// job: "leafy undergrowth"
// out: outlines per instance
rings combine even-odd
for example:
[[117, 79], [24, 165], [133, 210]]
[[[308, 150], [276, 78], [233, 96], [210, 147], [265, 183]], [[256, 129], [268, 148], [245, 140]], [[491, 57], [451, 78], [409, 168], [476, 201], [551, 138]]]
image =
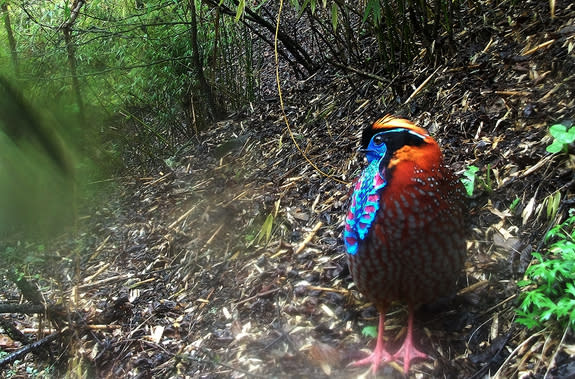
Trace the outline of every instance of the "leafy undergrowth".
[[[516, 310], [523, 295], [518, 286], [549, 229], [563, 221], [574, 201], [573, 159], [568, 146], [556, 155], [545, 150], [553, 141], [548, 126], [575, 119], [573, 33], [574, 7], [558, 9], [554, 22], [544, 22], [547, 3], [526, 5], [526, 11], [543, 16], [531, 19], [515, 9], [486, 25], [469, 25], [459, 37], [460, 53], [436, 71], [420, 61], [395, 80], [394, 88], [350, 74], [325, 71], [297, 83], [283, 83], [287, 118], [291, 121], [295, 140], [308, 158], [330, 177], [316, 171], [296, 148], [284, 125], [278, 101], [255, 105], [202, 133], [184, 155], [150, 175], [123, 180], [114, 199], [84, 218], [82, 248], [77, 265], [66, 259], [52, 261], [54, 283], [47, 283], [45, 294], [54, 300], [65, 299], [67, 308], [77, 311], [76, 332], [60, 343], [66, 348], [54, 367], [34, 356], [14, 366], [14, 370], [69, 370], [92, 377], [351, 377], [365, 373], [366, 369], [345, 367], [374, 345], [368, 329], [377, 323], [377, 310], [364, 302], [350, 278], [340, 237], [351, 181], [363, 166], [356, 153], [361, 128], [386, 113], [402, 114], [424, 126], [439, 140], [449, 164], [462, 176], [468, 166], [478, 167], [471, 204], [467, 265], [460, 278], [457, 297], [422, 307], [417, 314], [415, 343], [434, 358], [414, 364], [411, 377], [478, 378], [496, 374], [502, 377], [541, 377], [547, 372], [557, 378], [573, 375], [574, 332], [550, 327], [536, 333], [516, 323]], [[390, 348], [397, 347], [405, 332], [406, 311], [399, 304], [386, 315]], [[384, 377], [403, 377], [397, 365], [388, 365], [379, 372]], [[413, 90], [430, 77], [428, 84], [406, 103]], [[38, 328], [37, 318], [27, 318], [21, 325]], [[59, 258], [66, 246], [61, 244], [52, 255]], [[539, 263], [551, 261], [540, 254]]]
[[571, 328], [575, 331], [575, 207], [570, 210], [571, 215], [567, 220], [551, 229], [546, 235], [545, 240], [556, 239], [548, 248], [549, 253], [545, 255], [537, 252], [531, 254], [538, 260], [526, 270], [527, 279], [518, 283], [519, 287], [534, 287], [525, 292], [518, 313], [519, 317], [516, 321], [530, 328], [541, 327], [554, 321], [558, 322], [562, 328]]
[[546, 148], [547, 151], [551, 153], [556, 153], [561, 152], [568, 153], [569, 145], [575, 143], [575, 127], [568, 127], [564, 125], [560, 124], [555, 124], [550, 127], [550, 133], [554, 138], [553, 143]]

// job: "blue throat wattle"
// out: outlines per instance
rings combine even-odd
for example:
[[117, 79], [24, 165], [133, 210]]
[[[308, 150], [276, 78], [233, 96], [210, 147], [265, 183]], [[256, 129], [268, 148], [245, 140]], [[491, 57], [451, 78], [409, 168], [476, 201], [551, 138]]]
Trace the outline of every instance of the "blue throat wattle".
[[359, 242], [365, 238], [374, 220], [379, 207], [379, 202], [381, 189], [385, 187], [387, 183], [385, 177], [385, 173], [380, 171], [380, 165], [383, 155], [378, 159], [373, 159], [364, 170], [355, 185], [351, 200], [351, 205], [346, 220], [343, 236], [344, 242], [348, 253], [352, 255], [356, 254], [358, 250]]

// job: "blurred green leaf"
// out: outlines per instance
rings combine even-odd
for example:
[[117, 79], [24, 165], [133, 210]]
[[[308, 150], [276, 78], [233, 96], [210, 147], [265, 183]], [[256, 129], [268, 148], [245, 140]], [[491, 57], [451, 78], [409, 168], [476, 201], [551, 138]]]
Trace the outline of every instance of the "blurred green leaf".
[[368, 0], [366, 4], [363, 16], [362, 23], [365, 23], [370, 16], [372, 17], [374, 25], [379, 25], [381, 21], [381, 6], [379, 0]]
[[466, 190], [468, 196], [472, 196], [474, 192], [477, 173], [479, 170], [479, 168], [473, 165], [470, 165], [464, 172], [464, 176], [461, 180]]
[[566, 145], [575, 142], [575, 126], [568, 129], [566, 125], [560, 124], [555, 124], [550, 127], [549, 132], [554, 138], [554, 139], [551, 145], [547, 146], [546, 150], [551, 153], [558, 153], [566, 149]]
[[331, 21], [334, 32], [338, 31], [337, 30], [338, 20], [338, 6], [336, 2], [332, 3], [331, 12]]
[[373, 338], [376, 338], [378, 334], [377, 327], [375, 326], [365, 326], [362, 330], [362, 335]]
[[271, 237], [273, 227], [274, 217], [272, 213], [270, 213], [266, 218], [258, 234], [257, 241], [257, 243], [261, 242], [262, 239], [264, 239], [266, 244], [267, 243], [268, 243]]
[[236, 11], [235, 22], [237, 23], [241, 18], [245, 10], [246, 2], [245, 0], [239, 0]]

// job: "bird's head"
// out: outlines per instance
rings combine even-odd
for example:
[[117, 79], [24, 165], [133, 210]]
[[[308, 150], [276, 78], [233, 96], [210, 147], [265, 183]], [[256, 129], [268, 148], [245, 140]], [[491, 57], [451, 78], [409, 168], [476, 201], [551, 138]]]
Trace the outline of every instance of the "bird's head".
[[430, 136], [426, 130], [405, 119], [397, 118], [387, 115], [368, 127], [363, 131], [360, 151], [366, 154], [368, 162], [378, 161], [381, 173], [385, 168], [392, 169], [398, 164], [403, 161], [407, 162], [410, 161], [425, 169], [428, 165], [432, 166], [441, 162], [442, 158], [437, 142]]

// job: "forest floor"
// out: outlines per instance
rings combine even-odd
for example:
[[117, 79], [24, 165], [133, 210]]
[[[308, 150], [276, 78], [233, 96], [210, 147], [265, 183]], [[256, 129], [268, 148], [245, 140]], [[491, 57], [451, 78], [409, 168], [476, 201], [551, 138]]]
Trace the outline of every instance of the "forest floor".
[[[350, 185], [363, 165], [357, 151], [361, 129], [386, 113], [401, 115], [428, 129], [441, 145], [449, 165], [461, 176], [470, 164], [479, 167], [476, 190], [469, 201], [471, 206], [467, 264], [459, 279], [459, 293], [451, 300], [421, 307], [415, 317], [415, 342], [434, 359], [415, 362], [409, 377], [480, 378], [488, 377], [565, 378], [575, 376], [575, 335], [571, 332], [533, 333], [514, 322], [520, 291], [517, 284], [531, 261], [531, 252], [544, 250], [543, 237], [548, 229], [566, 216], [574, 201], [573, 155], [547, 153], [545, 148], [553, 141], [548, 132], [550, 124], [575, 121], [575, 5], [557, 9], [556, 20], [549, 20], [547, 2], [534, 2], [521, 14], [500, 15], [483, 25], [469, 26], [456, 37], [458, 53], [447, 63], [433, 69], [421, 60], [394, 81], [395, 93], [388, 84], [353, 73], [321, 71], [307, 79], [284, 84], [285, 113], [294, 138], [287, 129], [278, 98], [256, 104], [202, 132], [183, 155], [151, 176], [124, 179], [106, 205], [82, 220], [87, 239], [79, 268], [55, 261], [52, 267], [60, 279], [80, 275], [81, 283], [63, 292], [82, 319], [74, 322], [79, 338], [66, 349], [67, 367], [88, 368], [88, 377], [140, 378], [157, 377], [306, 377], [310, 378], [371, 376], [367, 368], [351, 368], [346, 365], [373, 347], [373, 338], [362, 334], [363, 327], [377, 325], [377, 311], [356, 291], [348, 271], [341, 235]], [[405, 336], [406, 312], [403, 304], [398, 304], [387, 314], [386, 334], [393, 349]], [[391, 364], [379, 370], [382, 377], [403, 377], [399, 366]], [[48, 364], [31, 355], [19, 367], [44, 367]], [[562, 194], [555, 212], [547, 212], [552, 194]], [[63, 293], [55, 290], [50, 296], [57, 300]]]

